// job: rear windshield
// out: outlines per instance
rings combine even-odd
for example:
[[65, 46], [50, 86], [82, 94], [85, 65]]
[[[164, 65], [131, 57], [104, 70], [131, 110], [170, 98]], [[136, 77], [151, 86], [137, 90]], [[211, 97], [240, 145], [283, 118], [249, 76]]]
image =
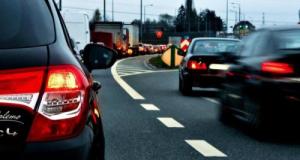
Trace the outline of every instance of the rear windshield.
[[289, 31], [284, 31], [276, 32], [275, 34], [278, 40], [277, 39], [279, 49], [287, 50], [291, 49], [291, 50], [295, 49], [299, 49], [300, 51], [300, 30], [287, 30]]
[[239, 44], [239, 41], [223, 40], [199, 40], [195, 42], [193, 47], [192, 54], [213, 54], [225, 52], [232, 52], [234, 53], [238, 51], [239, 47], [238, 42]]
[[55, 39], [55, 35], [53, 21], [51, 14], [47, 5], [44, 0], [1, 0], [0, 9], [0, 49], [20, 48], [27, 47], [31, 47], [45, 45], [52, 43]]

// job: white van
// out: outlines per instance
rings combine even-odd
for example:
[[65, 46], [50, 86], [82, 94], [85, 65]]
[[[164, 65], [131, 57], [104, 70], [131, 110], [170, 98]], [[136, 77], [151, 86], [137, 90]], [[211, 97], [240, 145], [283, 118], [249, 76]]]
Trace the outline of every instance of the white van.
[[62, 14], [63, 17], [67, 28], [69, 32], [70, 36], [74, 41], [75, 45], [75, 49], [77, 53], [79, 53], [83, 50], [86, 45], [90, 43], [91, 39], [89, 25], [89, 15], [83, 12], [79, 12], [63, 11]]

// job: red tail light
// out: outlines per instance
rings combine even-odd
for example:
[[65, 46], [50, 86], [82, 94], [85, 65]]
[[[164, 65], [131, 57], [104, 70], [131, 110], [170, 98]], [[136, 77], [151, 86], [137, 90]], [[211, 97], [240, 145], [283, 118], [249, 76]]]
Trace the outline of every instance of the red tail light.
[[1, 71], [0, 74], [0, 103], [11, 104], [12, 104], [16, 105], [20, 107], [23, 106], [24, 109], [28, 110], [33, 111], [37, 101], [39, 93], [41, 89], [43, 79], [45, 70], [46, 69], [42, 67], [38, 67], [36, 68], [18, 69]]
[[33, 122], [27, 141], [33, 142], [55, 140], [67, 138], [75, 136], [81, 131], [84, 126], [86, 117], [87, 108], [87, 95], [88, 81], [80, 70], [73, 66], [69, 65], [64, 65], [66, 66], [50, 67], [49, 68], [46, 87], [40, 106]]
[[192, 60], [190, 62], [189, 60], [187, 67], [188, 65], [188, 69], [195, 70], [207, 70], [207, 65], [205, 63], [199, 62]]
[[262, 71], [268, 73], [276, 74], [280, 74], [284, 75], [286, 74], [290, 74], [294, 73], [294, 68], [290, 65], [286, 63], [276, 62], [264, 62], [262, 65]]

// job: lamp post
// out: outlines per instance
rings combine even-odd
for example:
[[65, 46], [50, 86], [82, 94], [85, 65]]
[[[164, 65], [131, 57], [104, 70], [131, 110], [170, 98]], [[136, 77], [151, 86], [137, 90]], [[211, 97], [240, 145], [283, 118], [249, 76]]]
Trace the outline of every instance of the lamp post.
[[112, 21], [114, 21], [114, 0], [112, 0]]
[[238, 18], [238, 12], [235, 10], [230, 10], [231, 13], [232, 11], [235, 15], [235, 24], [237, 24]]
[[142, 34], [143, 30], [143, 0], [141, 0], [140, 3], [140, 42], [144, 41], [143, 40], [143, 32]]
[[241, 20], [241, 4], [239, 3], [230, 3], [233, 5], [238, 5], [239, 13], [239, 23]]
[[59, 0], [59, 10], [62, 11], [62, 0]]
[[104, 7], [104, 15], [103, 13], [104, 17], [103, 15], [104, 21], [105, 23], [106, 19], [106, 0], [103, 0], [104, 5], [103, 3]]
[[[145, 5], [144, 8], [144, 25], [146, 21], [146, 8], [149, 7], [153, 7], [153, 4], [147, 4], [149, 5]], [[145, 28], [144, 29], [145, 31]]]
[[229, 24], [228, 14], [229, 10], [228, 12], [229, 6], [229, 2], [228, 1], [230, 0], [226, 0], [226, 34], [228, 31], [228, 22]]
[[144, 8], [144, 24], [146, 21], [146, 8], [149, 7], [153, 7], [153, 4], [147, 4], [149, 5], [145, 5]]

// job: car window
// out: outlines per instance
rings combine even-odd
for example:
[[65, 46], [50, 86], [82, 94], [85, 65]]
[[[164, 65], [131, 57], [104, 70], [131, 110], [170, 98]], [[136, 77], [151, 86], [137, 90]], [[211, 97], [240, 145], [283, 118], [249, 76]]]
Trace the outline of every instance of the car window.
[[18, 48], [38, 46], [45, 45], [52, 43], [55, 39], [55, 34], [52, 16], [48, 7], [45, 1], [39, 0], [1, 0], [0, 11], [0, 23], [1, 21], [0, 30], [0, 49]]
[[260, 35], [256, 38], [255, 45], [253, 45], [253, 54], [251, 55], [256, 56], [260, 56], [269, 54], [271, 51], [271, 42], [269, 38], [269, 33], [266, 31], [262, 31], [258, 33]]
[[278, 45], [277, 45], [279, 49], [286, 49], [284, 50], [293, 49], [300, 49], [300, 30], [290, 30], [286, 31], [279, 31], [274, 33], [274, 34], [277, 39], [277, 41]]
[[256, 48], [256, 44], [258, 43], [255, 43], [259, 40], [259, 36], [260, 36], [259, 32], [254, 32], [256, 33], [253, 33], [244, 38], [242, 42], [242, 50], [240, 54], [243, 57], [247, 57], [253, 55], [255, 54], [253, 53]]
[[213, 54], [223, 52], [236, 52], [238, 49], [238, 45], [239, 41], [223, 40], [197, 40], [193, 45], [192, 50], [192, 54]]

